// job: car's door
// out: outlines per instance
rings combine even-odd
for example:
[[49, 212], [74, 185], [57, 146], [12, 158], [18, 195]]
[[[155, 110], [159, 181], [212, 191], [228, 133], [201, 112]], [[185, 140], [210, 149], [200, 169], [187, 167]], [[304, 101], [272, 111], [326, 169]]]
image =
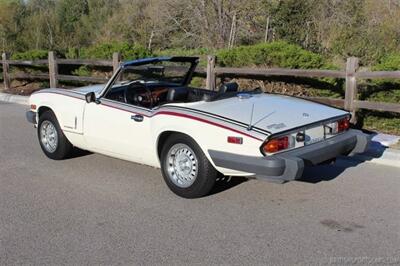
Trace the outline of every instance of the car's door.
[[[150, 122], [151, 110], [146, 108], [125, 103], [121, 98], [106, 95], [97, 102], [88, 103], [85, 108], [84, 117], [84, 134], [87, 145], [90, 150], [101, 153], [141, 163], [146, 163], [146, 159], [153, 150], [151, 145]], [[114, 93], [110, 90], [110, 94]]]

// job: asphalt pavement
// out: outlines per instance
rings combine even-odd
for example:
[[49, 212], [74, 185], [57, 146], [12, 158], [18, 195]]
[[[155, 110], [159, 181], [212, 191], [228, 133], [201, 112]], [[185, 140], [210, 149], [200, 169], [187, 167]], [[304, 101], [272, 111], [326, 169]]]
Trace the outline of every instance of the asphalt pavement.
[[339, 159], [336, 164], [308, 168], [302, 181], [279, 184], [234, 177], [230, 182], [220, 181], [211, 195], [200, 199], [190, 200], [179, 198], [169, 191], [164, 183], [159, 170], [149, 167], [90, 153], [76, 153], [74, 158], [63, 161], [52, 161], [46, 158], [39, 147], [35, 129], [25, 121], [25, 106], [0, 102], [0, 265], [104, 265], [213, 264], [254, 265], [361, 264], [400, 264], [400, 169], [349, 159]]

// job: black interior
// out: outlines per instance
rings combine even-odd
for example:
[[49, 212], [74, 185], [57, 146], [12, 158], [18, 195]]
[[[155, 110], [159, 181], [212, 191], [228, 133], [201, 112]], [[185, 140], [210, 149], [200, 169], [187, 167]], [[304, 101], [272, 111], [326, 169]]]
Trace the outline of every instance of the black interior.
[[158, 83], [146, 84], [135, 82], [129, 84], [117, 86], [111, 89], [105, 97], [105, 98], [147, 108], [153, 108], [164, 104], [178, 102], [210, 101], [218, 98], [223, 95], [229, 95], [238, 92], [239, 87], [237, 83], [228, 83], [221, 86], [218, 91], [214, 91], [170, 84], [160, 84]]
[[236, 82], [231, 82], [233, 83], [226, 83], [221, 85], [219, 91], [219, 93], [225, 93], [238, 92], [239, 86]]

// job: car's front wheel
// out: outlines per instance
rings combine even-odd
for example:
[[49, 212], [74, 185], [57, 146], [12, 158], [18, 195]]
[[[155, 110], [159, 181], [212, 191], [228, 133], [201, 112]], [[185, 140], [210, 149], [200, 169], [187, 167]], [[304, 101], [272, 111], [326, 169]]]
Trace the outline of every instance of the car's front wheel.
[[69, 156], [72, 149], [72, 144], [68, 140], [63, 133], [55, 116], [53, 112], [49, 110], [45, 112], [39, 117], [38, 130], [38, 136], [41, 148], [47, 157], [54, 160], [59, 160], [67, 158]]
[[207, 195], [211, 190], [214, 185], [217, 176], [217, 172], [211, 164], [197, 143], [191, 137], [181, 134], [174, 134], [168, 138], [162, 149], [161, 156], [161, 166], [164, 179], [169, 188], [177, 195], [186, 198], [197, 198]]

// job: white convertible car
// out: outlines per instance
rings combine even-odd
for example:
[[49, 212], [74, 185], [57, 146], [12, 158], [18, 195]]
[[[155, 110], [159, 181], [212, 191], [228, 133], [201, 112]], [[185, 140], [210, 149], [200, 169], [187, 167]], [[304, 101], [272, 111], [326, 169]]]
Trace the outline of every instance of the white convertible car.
[[313, 165], [333, 160], [340, 155], [351, 155], [365, 151], [369, 141], [368, 137], [360, 131], [349, 129], [350, 114], [345, 111], [294, 97], [263, 93], [259, 90], [239, 92], [237, 83], [224, 84], [217, 92], [189, 87], [198, 58], [190, 57], [163, 57], [138, 60], [124, 63], [107, 84], [85, 87], [73, 90], [57, 89], [47, 89], [34, 93], [30, 98], [30, 110], [27, 114], [27, 119], [36, 126], [40, 146], [47, 157], [57, 160], [67, 158], [74, 147], [138, 163], [160, 168], [168, 187], [177, 195], [188, 198], [200, 197], [210, 193], [218, 174], [229, 176], [248, 176], [283, 182], [301, 178], [305, 164]]

